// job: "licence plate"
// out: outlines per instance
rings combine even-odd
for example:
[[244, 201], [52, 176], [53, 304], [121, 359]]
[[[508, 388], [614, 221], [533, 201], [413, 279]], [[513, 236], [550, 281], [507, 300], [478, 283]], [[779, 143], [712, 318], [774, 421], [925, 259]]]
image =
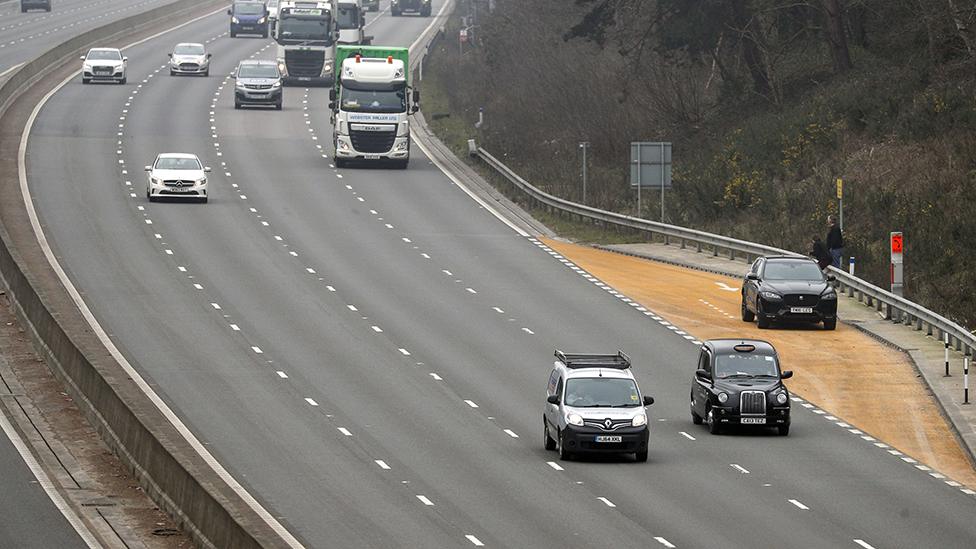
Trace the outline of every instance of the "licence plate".
[[367, 160], [376, 160], [380, 159], [380, 155], [376, 154], [367, 154], [363, 157]]
[[595, 442], [600, 443], [617, 443], [622, 442], [622, 436], [617, 436], [599, 435], [595, 437]]
[[310, 81], [311, 79], [311, 77], [303, 76], [298, 77], [299, 82], [300, 81]]
[[741, 418], [741, 424], [766, 424], [766, 418]]
[[791, 307], [790, 310], [791, 313], [806, 314], [813, 314], [813, 307]]

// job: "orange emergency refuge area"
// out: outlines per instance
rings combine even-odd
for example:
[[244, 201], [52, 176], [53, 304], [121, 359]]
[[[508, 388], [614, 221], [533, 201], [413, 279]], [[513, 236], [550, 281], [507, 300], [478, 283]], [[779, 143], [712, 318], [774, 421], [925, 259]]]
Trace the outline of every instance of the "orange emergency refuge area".
[[[933, 398], [920, 380], [907, 356], [880, 343], [850, 326], [839, 322], [835, 331], [824, 331], [817, 326], [759, 330], [755, 323], [744, 323], [740, 317], [740, 280], [573, 244], [545, 239], [545, 243], [576, 264], [698, 339], [733, 337], [765, 339], [775, 346], [786, 369], [792, 369], [796, 374], [787, 383], [791, 391], [833, 415], [938, 471], [972, 487], [976, 487], [976, 474]], [[898, 403], [899, 413], [893, 419], [890, 408], [893, 402]], [[694, 366], [689, 364], [689, 377]]]

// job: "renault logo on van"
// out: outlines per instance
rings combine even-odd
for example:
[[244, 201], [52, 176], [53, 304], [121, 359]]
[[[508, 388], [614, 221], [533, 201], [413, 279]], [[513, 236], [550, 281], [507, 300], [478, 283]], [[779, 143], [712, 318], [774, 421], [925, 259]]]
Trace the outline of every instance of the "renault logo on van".
[[612, 420], [609, 418], [608, 418], [604, 421], [604, 425], [606, 429], [610, 429], [612, 426]]

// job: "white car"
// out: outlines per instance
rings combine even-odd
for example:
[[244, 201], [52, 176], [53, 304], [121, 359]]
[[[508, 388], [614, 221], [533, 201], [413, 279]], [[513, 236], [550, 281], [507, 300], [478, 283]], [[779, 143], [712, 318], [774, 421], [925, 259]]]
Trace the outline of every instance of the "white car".
[[164, 153], [157, 156], [153, 165], [144, 167], [147, 174], [146, 197], [152, 202], [160, 198], [179, 198], [196, 199], [204, 203], [208, 202], [207, 178], [206, 174], [211, 171], [211, 167], [204, 167], [197, 155], [186, 153]]
[[169, 66], [169, 71], [171, 76], [179, 74], [199, 74], [205, 76], [209, 76], [209, 65], [212, 54], [206, 52], [204, 45], [199, 43], [181, 43], [176, 45], [173, 52], [169, 54], [170, 59]]
[[126, 80], [127, 57], [123, 56], [118, 48], [91, 48], [86, 56], [80, 57], [83, 61], [82, 74], [82, 81], [84, 85], [94, 81], [107, 81], [125, 84]]

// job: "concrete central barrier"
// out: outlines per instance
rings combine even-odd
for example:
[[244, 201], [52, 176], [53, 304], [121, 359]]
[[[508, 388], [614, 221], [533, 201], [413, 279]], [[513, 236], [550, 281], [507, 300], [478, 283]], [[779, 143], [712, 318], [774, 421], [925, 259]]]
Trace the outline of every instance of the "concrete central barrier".
[[81, 54], [93, 45], [105, 45], [150, 34], [150, 28], [167, 28], [227, 4], [227, 0], [179, 0], [83, 33], [47, 51], [20, 67], [0, 86], [0, 276], [16, 312], [42, 356], [110, 448], [124, 461], [153, 500], [176, 520], [200, 546], [228, 548], [295, 547], [299, 544], [244, 491], [218, 472], [219, 465], [193, 447], [189, 440], [127, 373], [98, 338], [52, 268], [36, 238], [19, 187], [17, 154], [21, 136], [30, 113], [40, 98], [58, 83]]

